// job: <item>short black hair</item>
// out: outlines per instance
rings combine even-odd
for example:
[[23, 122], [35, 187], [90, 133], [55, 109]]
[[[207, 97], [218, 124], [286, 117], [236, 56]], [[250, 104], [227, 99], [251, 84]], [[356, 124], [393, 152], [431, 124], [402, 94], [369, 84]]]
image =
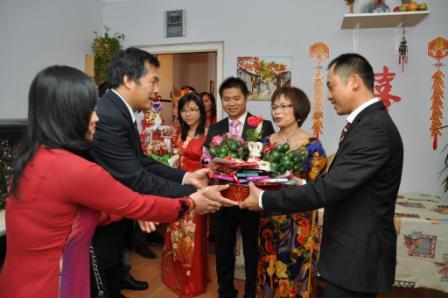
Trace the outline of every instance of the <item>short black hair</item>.
[[116, 88], [124, 83], [123, 80], [124, 75], [126, 75], [134, 81], [138, 82], [140, 78], [146, 74], [147, 70], [144, 64], [147, 62], [151, 65], [156, 68], [160, 68], [160, 63], [156, 57], [149, 53], [143, 50], [136, 48], [131, 47], [124, 50], [121, 50], [116, 53], [112, 59], [108, 69], [108, 77], [107, 81], [109, 84], [110, 88]]
[[29, 89], [28, 104], [28, 123], [25, 135], [15, 157], [15, 163], [13, 171], [12, 193], [16, 192], [25, 167], [32, 159], [39, 147], [44, 146], [48, 148], [62, 148], [78, 154], [90, 148], [91, 143], [86, 137], [91, 116], [96, 106], [98, 95], [96, 86], [92, 79], [80, 70], [67, 66], [54, 65], [46, 68], [39, 72], [33, 80]]
[[298, 123], [299, 127], [301, 127], [308, 115], [310, 111], [310, 102], [308, 97], [305, 92], [298, 88], [294, 87], [282, 87], [275, 90], [271, 98], [271, 105], [282, 95], [287, 99], [289, 99], [292, 105], [294, 113], [295, 118]]
[[199, 123], [194, 136], [199, 136], [204, 135], [205, 131], [206, 115], [205, 106], [200, 96], [196, 93], [192, 92], [193, 93], [188, 93], [181, 97], [178, 103], [178, 107], [179, 123], [181, 127], [181, 138], [184, 142], [186, 139], [188, 134], [189, 128], [188, 124], [182, 119], [181, 112], [186, 104], [190, 102], [196, 103], [199, 109], [200, 115]]
[[360, 76], [367, 88], [371, 91], [373, 91], [374, 85], [374, 74], [373, 69], [371, 65], [366, 58], [356, 53], [347, 53], [339, 56], [332, 60], [328, 67], [328, 71], [334, 66], [333, 72], [339, 76], [344, 84], [346, 84], [347, 80], [351, 75], [356, 74]]
[[221, 83], [219, 90], [219, 94], [222, 99], [223, 92], [225, 89], [234, 88], [239, 88], [246, 98], [248, 97], [249, 91], [245, 82], [241, 79], [237, 77], [229, 77]]

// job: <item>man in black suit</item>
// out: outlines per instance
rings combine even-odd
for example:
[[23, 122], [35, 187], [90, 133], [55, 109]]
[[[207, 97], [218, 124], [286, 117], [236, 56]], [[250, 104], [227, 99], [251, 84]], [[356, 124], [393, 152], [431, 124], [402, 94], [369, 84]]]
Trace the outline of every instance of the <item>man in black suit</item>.
[[[237, 291], [234, 287], [234, 278], [235, 258], [234, 254], [237, 228], [239, 227], [242, 235], [246, 277], [244, 297], [251, 298], [255, 298], [257, 268], [259, 219], [260, 213], [246, 210], [242, 210], [237, 207], [231, 207], [227, 208], [223, 208], [214, 215], [214, 233], [215, 243], [216, 265], [219, 289], [218, 290], [220, 298], [233, 298], [237, 297]], [[208, 148], [213, 137], [217, 135], [222, 135], [228, 132], [236, 133], [246, 139], [246, 132], [249, 127], [246, 119], [252, 115], [246, 109], [248, 90], [244, 81], [238, 78], [230, 77], [223, 82], [220, 87], [219, 92], [222, 102], [223, 109], [229, 116], [210, 127], [205, 144]], [[270, 135], [274, 132], [271, 121], [264, 120], [261, 134], [263, 138]]]
[[390, 291], [394, 281], [396, 258], [396, 232], [394, 226], [394, 212], [396, 199], [401, 180], [403, 160], [403, 147], [401, 137], [384, 104], [373, 95], [374, 75], [371, 65], [365, 58], [357, 54], [344, 54], [333, 60], [329, 66], [328, 77], [329, 99], [339, 115], [348, 115], [347, 119], [348, 123], [344, 129], [335, 158], [327, 174], [314, 181], [307, 181], [305, 185], [293, 189], [277, 191], [263, 191], [250, 184], [251, 193], [239, 207], [251, 210], [262, 210], [267, 213], [288, 213], [310, 210], [325, 207], [322, 241], [318, 267], [321, 276], [326, 282], [325, 297], [376, 297], [377, 293]]
[[[158, 74], [159, 62], [156, 57], [142, 50], [134, 48], [128, 48], [115, 55], [109, 67], [108, 80], [110, 89], [99, 101], [97, 108], [99, 120], [93, 142], [92, 155], [95, 161], [107, 170], [114, 177], [122, 183], [139, 193], [159, 195], [167, 197], [180, 197], [189, 195], [196, 190], [187, 184], [199, 188], [208, 185], [207, 168], [193, 172], [186, 172], [168, 167], [147, 156], [142, 152], [139, 134], [135, 125], [135, 111], [150, 107], [150, 100], [158, 90]], [[93, 238], [93, 242], [103, 283], [109, 292], [110, 298], [123, 297], [120, 291], [120, 284], [122, 275], [126, 276], [132, 287], [139, 289], [147, 288], [148, 284], [136, 281], [128, 274], [122, 272], [121, 257], [127, 232], [133, 221], [125, 219], [108, 225], [97, 228]], [[214, 211], [217, 203], [201, 196], [200, 207], [196, 201], [196, 210], [200, 212]], [[154, 223], [148, 222], [139, 222], [140, 227], [147, 232], [155, 229]], [[93, 280], [92, 287], [97, 287]]]

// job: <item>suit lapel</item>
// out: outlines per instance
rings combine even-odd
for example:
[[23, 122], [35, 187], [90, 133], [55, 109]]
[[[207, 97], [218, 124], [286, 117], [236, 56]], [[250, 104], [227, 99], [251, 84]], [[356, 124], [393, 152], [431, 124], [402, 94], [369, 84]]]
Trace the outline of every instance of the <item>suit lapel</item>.
[[352, 124], [352, 125], [348, 131], [344, 138], [339, 145], [338, 149], [336, 153], [333, 161], [329, 168], [329, 171], [332, 167], [332, 166], [343, 152], [345, 147], [344, 146], [344, 145], [350, 137], [351, 132], [355, 130], [356, 130], [356, 126], [362, 121], [362, 119], [368, 116], [377, 111], [385, 110], [385, 107], [382, 101], [379, 101], [369, 106], [363, 110], [357, 115]]
[[246, 116], [246, 117], [243, 128], [242, 135], [242, 137], [245, 141], [247, 137], [247, 129], [251, 128], [250, 127], [248, 124], [248, 118], [252, 116], [252, 114], [248, 112]]
[[132, 118], [129, 112], [129, 110], [121, 98], [116, 94], [112, 91], [108, 91], [104, 96], [104, 99], [109, 100], [115, 108], [119, 111], [122, 116], [126, 119], [129, 126], [129, 130], [132, 137], [131, 140], [135, 143], [135, 147], [139, 156], [140, 156], [141, 151], [141, 147], [140, 136], [137, 127], [135, 127], [133, 121], [132, 123]]

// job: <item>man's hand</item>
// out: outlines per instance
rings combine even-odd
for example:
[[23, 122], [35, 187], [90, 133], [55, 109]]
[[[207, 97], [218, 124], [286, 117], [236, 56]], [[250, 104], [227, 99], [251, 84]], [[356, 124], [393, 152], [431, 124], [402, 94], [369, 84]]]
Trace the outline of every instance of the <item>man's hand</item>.
[[208, 213], [213, 213], [220, 209], [221, 205], [220, 203], [209, 199], [204, 195], [204, 190], [200, 190], [190, 195], [190, 198], [194, 201], [195, 207], [195, 212], [202, 215]]
[[247, 209], [251, 211], [259, 211], [263, 210], [259, 207], [259, 197], [260, 193], [262, 190], [260, 188], [256, 187], [254, 183], [250, 181], [249, 185], [250, 193], [248, 197], [240, 204], [240, 208], [243, 209]]
[[184, 184], [190, 185], [198, 189], [202, 188], [207, 186], [209, 182], [208, 175], [211, 171], [211, 170], [207, 168], [202, 168], [204, 169], [200, 169], [193, 172], [188, 172], [185, 177]]
[[239, 205], [239, 203], [226, 198], [222, 196], [220, 192], [226, 189], [230, 186], [228, 185], [216, 185], [212, 186], [208, 186], [201, 190], [205, 196], [209, 199], [213, 201], [219, 202], [222, 206], [229, 207], [235, 206]]
[[160, 224], [156, 222], [146, 221], [138, 221], [138, 223], [140, 227], [141, 230], [147, 233], [150, 233], [155, 231], [156, 229], [156, 225]]

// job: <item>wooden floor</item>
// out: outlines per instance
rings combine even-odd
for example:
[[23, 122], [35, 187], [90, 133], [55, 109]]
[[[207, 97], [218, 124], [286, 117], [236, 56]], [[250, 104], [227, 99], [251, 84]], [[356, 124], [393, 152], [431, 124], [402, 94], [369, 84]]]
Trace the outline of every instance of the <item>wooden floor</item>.
[[[131, 253], [130, 258], [132, 265], [132, 275], [139, 280], [145, 280], [149, 282], [149, 289], [144, 291], [123, 291], [123, 294], [130, 298], [175, 298], [178, 296], [164, 285], [161, 279], [161, 261], [160, 257], [153, 259], [146, 259], [134, 253]], [[448, 294], [426, 289], [408, 289], [394, 288], [392, 293], [385, 295], [379, 295], [379, 298], [448, 298]], [[213, 252], [213, 248], [212, 245], [209, 255], [209, 261], [211, 277], [211, 283], [208, 285], [207, 292], [199, 296], [195, 296], [198, 298], [213, 298], [218, 297], [217, 292], [217, 285], [215, 268], [215, 258]], [[245, 282], [236, 280], [235, 285], [238, 290], [240, 295], [238, 298], [242, 297]], [[161, 252], [161, 247], [152, 247], [150, 248], [160, 256]], [[318, 288], [318, 298], [322, 296], [322, 288]]]

